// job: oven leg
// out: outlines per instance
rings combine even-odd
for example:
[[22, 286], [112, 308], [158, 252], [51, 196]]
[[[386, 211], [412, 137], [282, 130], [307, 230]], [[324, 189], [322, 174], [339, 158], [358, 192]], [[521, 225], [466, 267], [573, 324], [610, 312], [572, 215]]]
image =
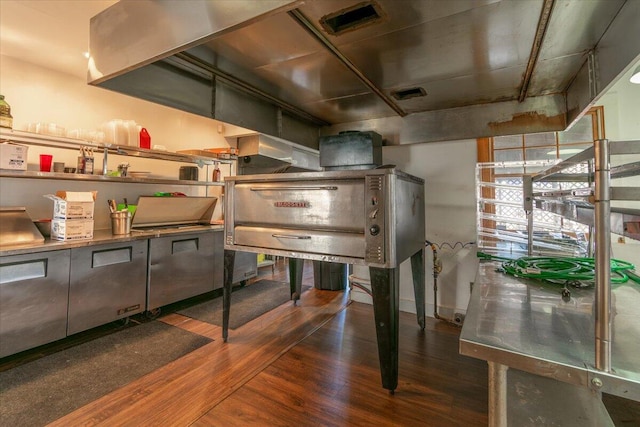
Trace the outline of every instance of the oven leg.
[[302, 280], [303, 274], [304, 260], [295, 258], [289, 258], [289, 272], [290, 286], [291, 298], [296, 306], [296, 302], [300, 299], [302, 287]]
[[425, 314], [425, 282], [424, 259], [424, 249], [422, 249], [411, 256], [411, 265], [415, 299], [416, 305], [417, 321], [423, 331], [426, 325]]
[[390, 269], [370, 267], [370, 279], [372, 291], [374, 314], [375, 321], [380, 365], [383, 388], [389, 390], [393, 394], [398, 382], [399, 305], [399, 268]]
[[230, 303], [232, 290], [233, 274], [235, 259], [235, 251], [231, 250], [224, 250], [224, 267], [223, 300], [223, 318], [222, 333], [223, 341], [227, 343], [228, 335], [229, 318], [230, 310]]

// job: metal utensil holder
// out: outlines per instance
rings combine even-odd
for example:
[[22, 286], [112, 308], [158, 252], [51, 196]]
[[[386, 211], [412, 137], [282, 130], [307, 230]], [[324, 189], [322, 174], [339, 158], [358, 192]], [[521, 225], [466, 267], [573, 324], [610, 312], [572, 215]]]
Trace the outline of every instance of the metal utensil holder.
[[111, 217], [112, 233], [114, 235], [125, 235], [130, 234], [131, 228], [131, 212], [127, 210], [110, 213]]

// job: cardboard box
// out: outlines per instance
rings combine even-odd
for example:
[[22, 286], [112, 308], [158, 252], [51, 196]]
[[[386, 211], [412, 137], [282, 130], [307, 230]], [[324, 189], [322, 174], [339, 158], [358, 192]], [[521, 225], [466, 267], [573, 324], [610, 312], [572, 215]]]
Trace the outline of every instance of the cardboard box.
[[0, 169], [17, 170], [27, 170], [28, 146], [21, 145], [10, 142], [3, 142], [0, 146]]
[[74, 240], [93, 239], [94, 220], [90, 219], [68, 219], [64, 220], [60, 219], [53, 219], [51, 223], [51, 239], [54, 240], [65, 241]]
[[97, 191], [87, 192], [75, 192], [59, 191], [54, 195], [44, 195], [54, 201], [53, 219], [93, 219], [96, 195], [97, 197]]

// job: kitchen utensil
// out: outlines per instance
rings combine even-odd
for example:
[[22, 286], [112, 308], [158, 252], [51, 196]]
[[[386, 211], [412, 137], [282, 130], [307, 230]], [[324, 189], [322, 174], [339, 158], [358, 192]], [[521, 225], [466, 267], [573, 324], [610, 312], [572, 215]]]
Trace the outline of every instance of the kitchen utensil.
[[126, 177], [128, 174], [128, 170], [129, 164], [127, 163], [123, 163], [119, 165], [118, 166], [118, 170], [120, 174], [121, 177]]
[[109, 208], [111, 213], [115, 213], [117, 210], [117, 206], [115, 201], [116, 200], [110, 199], [108, 201]]

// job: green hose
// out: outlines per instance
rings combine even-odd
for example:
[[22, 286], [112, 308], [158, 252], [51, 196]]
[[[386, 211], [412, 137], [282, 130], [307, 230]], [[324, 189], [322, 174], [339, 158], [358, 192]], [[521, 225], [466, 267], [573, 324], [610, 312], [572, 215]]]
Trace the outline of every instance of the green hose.
[[[502, 261], [502, 267], [505, 273], [518, 277], [537, 279], [552, 282], [558, 281], [565, 282], [593, 282], [595, 278], [595, 258], [575, 257], [523, 257], [516, 259], [512, 259], [490, 255], [482, 252], [477, 252], [480, 258]], [[640, 284], [640, 277], [633, 273], [635, 267], [632, 263], [615, 259], [610, 259], [611, 284], [621, 284], [631, 280]]]

